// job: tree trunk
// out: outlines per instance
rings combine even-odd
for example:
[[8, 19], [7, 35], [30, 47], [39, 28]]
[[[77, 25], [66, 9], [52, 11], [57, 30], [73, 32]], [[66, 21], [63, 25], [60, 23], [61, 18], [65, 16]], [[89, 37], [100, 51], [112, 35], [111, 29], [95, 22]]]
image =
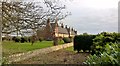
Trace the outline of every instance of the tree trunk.
[[[0, 16], [0, 66], [2, 62], [2, 16]], [[0, 14], [4, 15], [2, 13], [2, 9], [0, 9], [0, 13]], [[0, 3], [0, 8], [2, 7], [2, 3]]]
[[54, 37], [53, 43], [54, 41], [54, 46], [58, 45], [58, 38], [56, 37]]

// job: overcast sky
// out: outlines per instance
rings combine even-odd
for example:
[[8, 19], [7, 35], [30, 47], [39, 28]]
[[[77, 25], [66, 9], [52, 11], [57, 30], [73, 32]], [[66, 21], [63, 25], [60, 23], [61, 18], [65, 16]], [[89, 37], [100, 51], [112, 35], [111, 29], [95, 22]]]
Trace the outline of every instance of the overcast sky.
[[70, 2], [65, 2], [67, 6], [68, 11], [71, 11], [72, 15], [68, 17], [64, 20], [62, 22], [74, 28], [78, 31], [78, 34], [83, 33], [85, 32], [94, 34], [99, 33], [104, 31], [113, 32], [118, 32], [118, 1], [120, 0], [73, 0]]
[[[78, 32], [78, 34], [86, 32], [89, 33], [96, 34], [104, 31], [111, 32], [118, 32], [118, 1], [120, 0], [59, 0], [64, 4], [67, 6], [67, 10], [72, 13], [72, 15], [67, 17], [67, 18], [61, 21], [59, 21], [71, 27], [75, 28]], [[31, 1], [35, 1], [39, 2], [41, 0], [33, 0]]]

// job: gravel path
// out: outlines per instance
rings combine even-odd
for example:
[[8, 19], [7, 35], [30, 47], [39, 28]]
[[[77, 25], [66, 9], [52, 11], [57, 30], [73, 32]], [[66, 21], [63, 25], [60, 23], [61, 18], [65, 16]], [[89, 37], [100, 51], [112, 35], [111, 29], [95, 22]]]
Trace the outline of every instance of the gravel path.
[[12, 64], [10, 63], [22, 61], [36, 56], [37, 55], [45, 55], [52, 52], [62, 49], [73, 46], [73, 43], [66, 43], [68, 44], [59, 45], [45, 48], [41, 49], [39, 49], [31, 51], [25, 53], [21, 53], [13, 55], [10, 56], [6, 58], [7, 63]]
[[63, 49], [61, 50], [56, 51], [46, 54], [40, 54], [36, 56], [20, 62], [16, 62], [13, 64], [82, 64], [86, 59], [89, 54], [90, 53], [77, 53]]

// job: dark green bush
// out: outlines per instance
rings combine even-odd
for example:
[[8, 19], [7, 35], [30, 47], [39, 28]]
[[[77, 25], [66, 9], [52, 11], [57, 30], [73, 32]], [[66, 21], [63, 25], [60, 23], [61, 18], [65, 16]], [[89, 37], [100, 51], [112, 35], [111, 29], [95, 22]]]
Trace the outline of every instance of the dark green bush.
[[71, 42], [72, 40], [73, 42], [73, 37], [69, 37]]
[[28, 37], [24, 37], [26, 43], [27, 41], [28, 43]]
[[20, 42], [20, 37], [13, 37], [12, 40], [16, 42]]
[[98, 55], [94, 54], [95, 55], [90, 55], [86, 61], [86, 62], [83, 63], [87, 64], [91, 64], [89, 65], [96, 64], [100, 66], [107, 66], [105, 65], [110, 66], [120, 66], [119, 62], [120, 64], [120, 44], [108, 43], [105, 45], [105, 51], [104, 51]]
[[120, 39], [120, 34], [118, 33], [114, 33], [102, 32], [102, 33], [97, 35], [95, 39], [92, 41], [94, 41], [92, 47], [93, 52], [94, 50], [94, 55], [90, 55], [85, 63], [86, 64], [91, 64], [89, 65], [93, 64], [96, 64], [100, 66], [107, 65], [116, 66], [120, 66], [120, 45], [119, 41], [120, 43], [119, 37]]
[[28, 42], [31, 42], [32, 38], [32, 36], [28, 37]]
[[113, 33], [103, 32], [99, 34], [98, 34], [94, 40], [93, 38], [93, 45], [91, 46], [92, 50], [92, 56], [94, 54], [98, 54], [98, 55], [103, 52], [105, 51], [105, 45], [108, 43], [118, 43], [119, 41], [118, 37], [119, 38], [120, 37], [118, 33]]
[[41, 37], [39, 39], [40, 43], [41, 42], [45, 39]]
[[95, 38], [95, 35], [82, 34], [84, 35], [79, 35], [74, 37], [74, 50], [77, 50], [79, 52], [81, 50], [85, 51], [88, 50], [90, 51], [92, 49], [90, 48], [93, 43], [93, 39]]
[[12, 40], [15, 41], [16, 37], [12, 37]]
[[72, 42], [70, 38], [66, 37], [63, 38], [64, 43], [68, 43]]
[[27, 40], [23, 37], [21, 37], [21, 43], [27, 42], [25, 41]]
[[7, 40], [7, 38], [6, 37], [2, 37], [2, 41]]

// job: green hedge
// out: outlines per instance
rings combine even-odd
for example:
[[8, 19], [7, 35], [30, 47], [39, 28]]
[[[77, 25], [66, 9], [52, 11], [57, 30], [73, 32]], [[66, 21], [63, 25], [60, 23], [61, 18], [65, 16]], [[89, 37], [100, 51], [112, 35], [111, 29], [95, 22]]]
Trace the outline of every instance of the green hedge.
[[21, 37], [21, 43], [28, 42], [28, 37]]
[[106, 44], [115, 43], [119, 43], [120, 42], [119, 37], [120, 39], [120, 34], [118, 33], [113, 33], [103, 32], [99, 34], [96, 36], [97, 37], [93, 39], [93, 43], [94, 43], [91, 48], [92, 48], [92, 55], [95, 54], [99, 55], [101, 53], [105, 51], [105, 46]]
[[16, 42], [21, 42], [22, 43], [30, 41], [28, 39], [30, 38], [26, 37], [13, 37], [12, 40]]
[[63, 39], [64, 43], [68, 43], [72, 42], [72, 39], [67, 37], [64, 37]]
[[78, 35], [74, 37], [74, 50], [77, 50], [79, 52], [81, 50], [85, 51], [88, 50], [90, 51], [92, 49], [90, 48], [93, 43], [93, 40], [91, 39], [94, 39], [96, 35], [90, 35], [84, 34], [86, 35], [82, 34], [84, 35]]
[[87, 64], [91, 64], [89, 65], [95, 64], [96, 65], [97, 64], [99, 66], [120, 66], [120, 44], [109, 43], [108, 45], [108, 42], [105, 46], [105, 51], [100, 54], [101, 55], [96, 55], [96, 54], [88, 56], [87, 60], [83, 63]]
[[20, 42], [21, 38], [19, 37], [13, 37], [12, 40], [16, 42]]
[[87, 64], [91, 64], [89, 65], [93, 64], [96, 64], [100, 66], [105, 66], [105, 65], [109, 66], [107, 65], [112, 66], [120, 66], [120, 33], [113, 33], [103, 32], [99, 34], [98, 34], [95, 39], [93, 39], [92, 51], [92, 55], [90, 55], [86, 61], [86, 62], [83, 63]]

